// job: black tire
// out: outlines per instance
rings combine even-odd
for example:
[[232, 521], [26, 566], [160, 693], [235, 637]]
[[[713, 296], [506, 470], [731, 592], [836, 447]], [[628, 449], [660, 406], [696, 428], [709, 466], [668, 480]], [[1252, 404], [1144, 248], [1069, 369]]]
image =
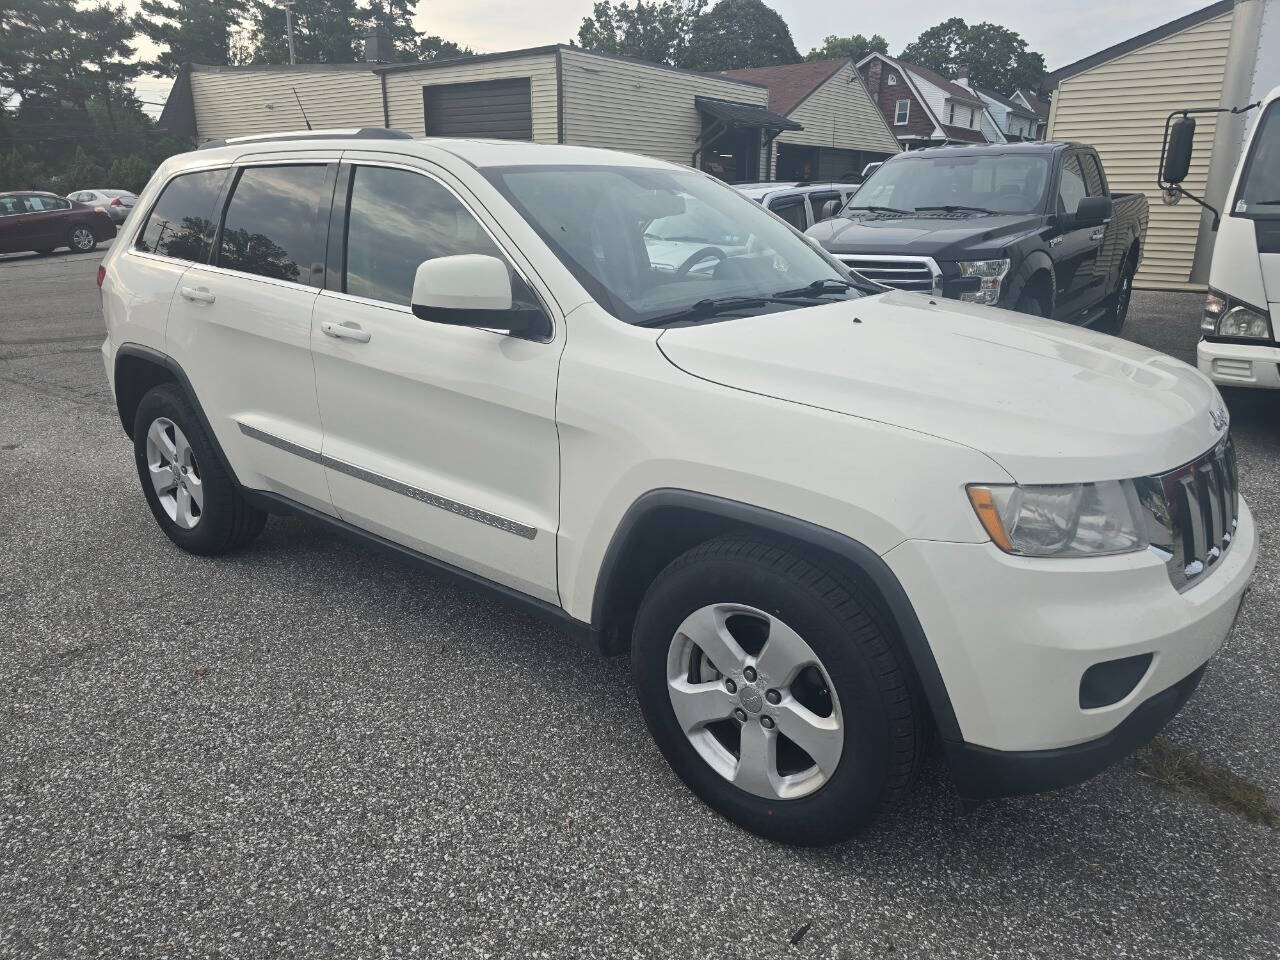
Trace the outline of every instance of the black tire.
[[1117, 336], [1122, 333], [1131, 304], [1133, 281], [1137, 267], [1137, 259], [1135, 254], [1130, 252], [1121, 271], [1118, 289], [1114, 295], [1105, 315], [1095, 326], [1098, 331]]
[[[246, 546], [260, 534], [268, 515], [250, 505], [239, 492], [223, 468], [210, 440], [182, 390], [174, 384], [162, 384], [150, 390], [139, 403], [133, 430], [135, 461], [141, 486], [157, 523], [169, 539], [184, 550], [198, 555], [215, 556]], [[197, 523], [190, 530], [179, 526], [167, 513], [151, 480], [147, 450], [148, 431], [157, 418], [165, 418], [180, 428], [189, 443], [204, 492], [204, 504]]]
[[68, 231], [68, 247], [74, 253], [87, 253], [97, 248], [98, 240], [92, 229], [82, 224], [77, 224]]
[[[725, 537], [697, 546], [672, 562], [649, 587], [637, 616], [632, 653], [633, 674], [641, 707], [652, 736], [674, 770], [694, 793], [729, 820], [760, 836], [787, 843], [811, 846], [843, 841], [876, 818], [884, 806], [907, 793], [918, 771], [928, 739], [927, 713], [905, 650], [878, 600], [867, 596], [851, 577], [786, 545], [750, 538]], [[799, 634], [819, 658], [842, 708], [844, 745], [833, 774], [814, 791], [796, 799], [765, 798], [737, 787], [702, 758], [680, 726], [668, 690], [668, 650], [685, 617], [705, 606], [718, 603], [743, 604], [772, 615]]]
[[1017, 312], [1044, 318], [1049, 318], [1049, 310], [1039, 293], [1033, 290], [1026, 290], [1021, 293], [1013, 309]]

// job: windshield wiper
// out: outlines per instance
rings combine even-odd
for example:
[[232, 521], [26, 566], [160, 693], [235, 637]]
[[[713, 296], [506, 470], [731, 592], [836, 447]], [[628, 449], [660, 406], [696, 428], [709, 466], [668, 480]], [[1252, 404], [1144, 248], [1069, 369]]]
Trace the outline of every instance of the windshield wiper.
[[[845, 292], [849, 289], [861, 289], [857, 283], [837, 278], [824, 278], [813, 282], [801, 288], [776, 292], [774, 296], [779, 298], [788, 297], [794, 298], [814, 297]], [[827, 285], [836, 285], [839, 289], [829, 289]]]
[[958, 212], [972, 212], [984, 214], [995, 214], [996, 211], [976, 206], [964, 205], [942, 204], [944, 205], [927, 205], [914, 208], [916, 212], [929, 211]]
[[870, 206], [857, 206], [849, 208], [852, 211], [863, 210], [878, 213], [887, 213], [903, 215], [908, 215], [913, 211], [904, 210], [886, 206], [878, 206], [872, 205]]
[[779, 296], [728, 296], [719, 298], [708, 298], [700, 300], [686, 308], [675, 312], [639, 321], [634, 325], [645, 327], [656, 327], [685, 320], [698, 320], [741, 309], [748, 309], [773, 303], [797, 306], [796, 299], [784, 299]]

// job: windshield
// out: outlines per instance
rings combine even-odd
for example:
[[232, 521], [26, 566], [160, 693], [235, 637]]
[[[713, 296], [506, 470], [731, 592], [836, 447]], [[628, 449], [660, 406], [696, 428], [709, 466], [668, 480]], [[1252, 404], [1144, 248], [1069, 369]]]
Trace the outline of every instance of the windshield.
[[1280, 101], [1274, 101], [1258, 121], [1259, 126], [1254, 136], [1237, 195], [1235, 212], [1239, 214], [1251, 213], [1280, 214]]
[[772, 298], [816, 285], [819, 291], [788, 302], [773, 301], [735, 304], [734, 313], [753, 313], [812, 306], [817, 297], [859, 296], [848, 288], [849, 272], [783, 222], [731, 188], [697, 172], [636, 167], [576, 166], [491, 168], [483, 172], [529, 222], [557, 256], [606, 310], [629, 323], [653, 322], [723, 298]]
[[845, 208], [843, 214], [876, 207], [910, 213], [923, 210], [944, 212], [951, 208], [1002, 213], [1030, 213], [1042, 208], [1049, 171], [1047, 157], [1022, 154], [982, 154], [971, 156], [956, 155], [904, 158], [885, 163], [871, 175]]

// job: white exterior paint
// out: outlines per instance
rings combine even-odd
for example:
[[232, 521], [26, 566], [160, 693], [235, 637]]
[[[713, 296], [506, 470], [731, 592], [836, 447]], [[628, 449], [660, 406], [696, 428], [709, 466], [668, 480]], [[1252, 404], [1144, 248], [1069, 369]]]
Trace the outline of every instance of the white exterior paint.
[[[137, 344], [165, 353], [185, 371], [237, 476], [248, 487], [275, 491], [588, 619], [603, 558], [624, 514], [644, 493], [664, 487], [695, 491], [771, 510], [853, 538], [886, 559], [920, 618], [967, 742], [1004, 750], [1051, 749], [1104, 735], [1145, 699], [1207, 661], [1225, 637], [1256, 560], [1252, 517], [1242, 501], [1236, 539], [1212, 575], [1181, 594], [1172, 589], [1162, 560], [1149, 551], [1088, 559], [1031, 559], [998, 552], [965, 499], [971, 483], [1064, 483], [1156, 474], [1194, 459], [1221, 439], [1208, 413], [1222, 401], [1203, 375], [1164, 354], [1053, 321], [898, 292], [764, 316], [665, 330], [634, 327], [609, 316], [476, 167], [514, 164], [620, 164], [675, 170], [655, 160], [611, 151], [476, 141], [335, 141], [276, 145], [256, 156], [395, 164], [443, 182], [471, 211], [545, 303], [555, 331], [546, 342], [521, 341], [486, 330], [426, 324], [405, 311], [295, 284], [139, 253], [127, 232], [103, 259], [107, 372], [122, 345]], [[244, 436], [244, 423], [383, 475], [407, 479], [526, 526], [537, 534], [525, 540], [465, 516], [399, 500], [389, 491]], [[1080, 710], [1078, 677], [1093, 662], [1155, 652], [1154, 666], [1131, 696], [1105, 709]], [[145, 212], [175, 172], [251, 160], [257, 148], [243, 143], [174, 157], [164, 163], [139, 201]], [[355, 319], [371, 332], [375, 349], [319, 335], [323, 322]], [[202, 298], [174, 298], [175, 288], [191, 286]]]

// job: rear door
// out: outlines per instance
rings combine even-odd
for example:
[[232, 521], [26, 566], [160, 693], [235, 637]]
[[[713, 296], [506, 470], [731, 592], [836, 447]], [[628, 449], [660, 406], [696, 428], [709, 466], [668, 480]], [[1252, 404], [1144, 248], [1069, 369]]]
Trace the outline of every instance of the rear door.
[[348, 153], [339, 182], [331, 235], [346, 242], [330, 252], [332, 275], [316, 306], [312, 338], [320, 411], [324, 427], [323, 456], [334, 504], [343, 520], [450, 564], [547, 601], [558, 602], [555, 565], [559, 499], [559, 447], [555, 416], [556, 378], [565, 329], [544, 288], [539, 295], [556, 328], [548, 342], [534, 342], [487, 330], [427, 322], [413, 315], [410, 304], [414, 275], [421, 261], [458, 254], [486, 254], [506, 261], [518, 288], [538, 290], [537, 279], [512, 245], [498, 243], [499, 227], [452, 176], [427, 164]]
[[22, 198], [26, 214], [22, 219], [22, 226], [26, 241], [31, 244], [27, 249], [43, 249], [66, 244], [67, 238], [58, 231], [60, 220], [54, 205], [46, 203], [46, 198], [38, 195], [27, 195]]
[[333, 512], [320, 460], [321, 432], [310, 349], [311, 313], [324, 271], [325, 241], [337, 156], [301, 155], [243, 159], [234, 171], [213, 246], [212, 263], [193, 265], [182, 277], [168, 320], [169, 351], [182, 363], [241, 482], [253, 488], [271, 491], [326, 513]]
[[19, 245], [24, 241], [23, 223], [27, 213], [21, 196], [11, 195], [9, 196], [0, 196], [0, 253], [16, 252], [27, 248]]

